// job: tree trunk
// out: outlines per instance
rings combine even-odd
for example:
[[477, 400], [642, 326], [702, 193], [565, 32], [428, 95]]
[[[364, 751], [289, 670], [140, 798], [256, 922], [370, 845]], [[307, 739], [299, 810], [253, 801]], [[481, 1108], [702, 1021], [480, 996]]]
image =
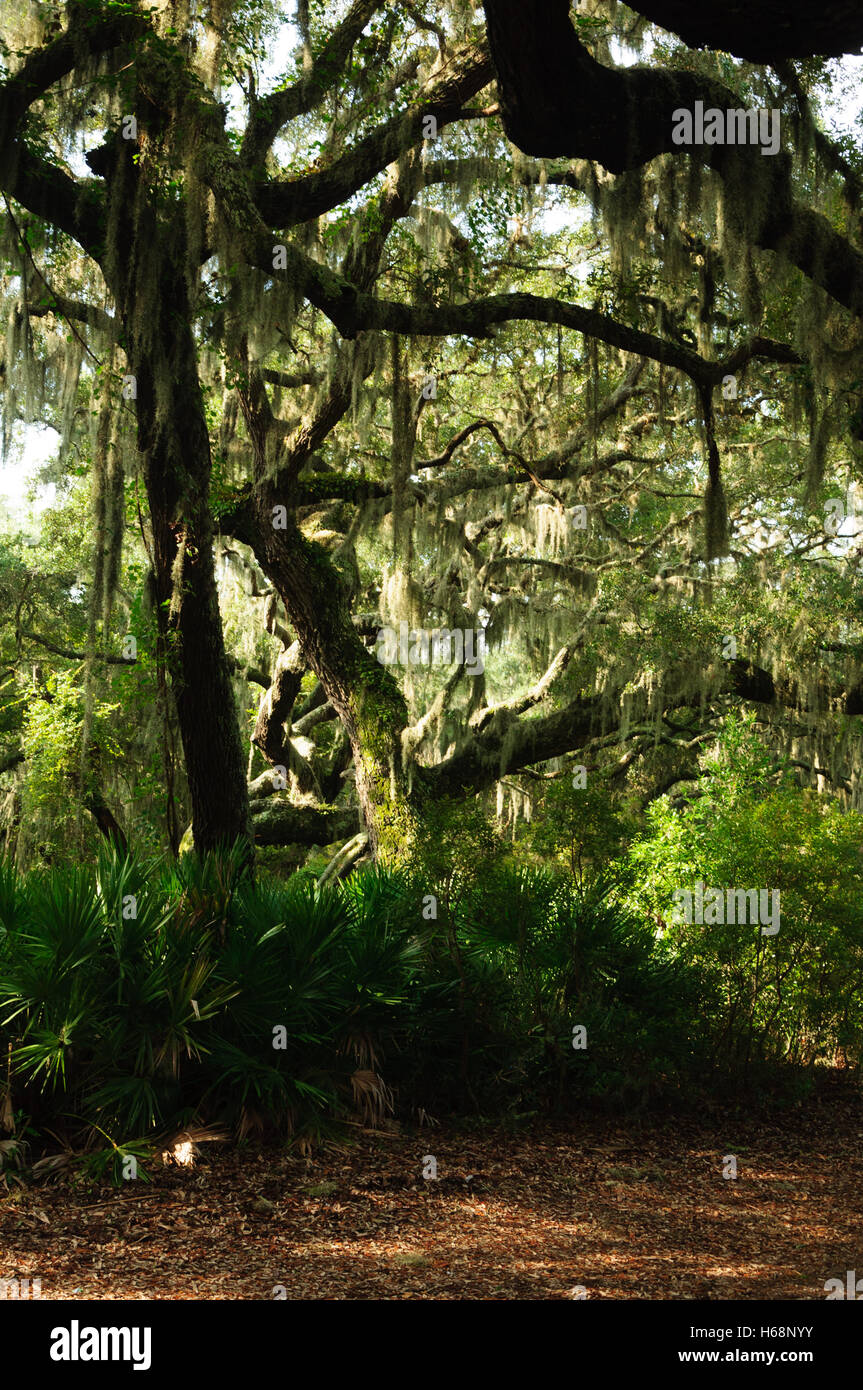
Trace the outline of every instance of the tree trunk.
[[131, 165], [127, 163], [112, 191], [114, 209], [120, 208], [115, 238], [123, 251], [110, 257], [112, 285], [123, 323], [128, 372], [124, 389], [135, 402], [139, 449], [142, 457], [153, 533], [154, 584], [159, 624], [176, 707], [190, 794], [195, 848], [200, 854], [240, 841], [252, 847], [245, 765], [228, 659], [225, 652], [214, 565], [212, 517], [209, 502], [211, 454], [197, 367], [197, 346], [190, 326], [194, 319], [186, 274], [186, 236], [179, 217], [170, 222], [157, 219]]
[[[305, 660], [317, 676], [349, 737], [354, 759], [357, 793], [372, 852], [377, 858], [399, 853], [410, 834], [413, 809], [402, 756], [401, 733], [408, 723], [406, 701], [389, 671], [365, 648], [352, 623], [346, 584], [322, 547], [306, 539], [288, 511], [273, 518], [280, 501], [271, 486], [264, 484], [256, 492], [254, 511], [254, 549], [259, 563], [277, 590], [297, 634]], [[274, 518], [285, 525], [274, 526]]]
[[[195, 363], [195, 345], [183, 310], [178, 312], [161, 341], [166, 361], [171, 362], [176, 402], [167, 419], [160, 421], [151, 363], [146, 356], [136, 357], [139, 442], [146, 461], [146, 481], [153, 532], [155, 577], [160, 627], [165, 637], [168, 666], [178, 717], [192, 807], [193, 832], [196, 849], [201, 853], [239, 840], [251, 843], [245, 764], [229, 667], [225, 653], [213, 558], [213, 528], [209, 504], [210, 452]], [[177, 307], [181, 286], [175, 283], [164, 301]]]

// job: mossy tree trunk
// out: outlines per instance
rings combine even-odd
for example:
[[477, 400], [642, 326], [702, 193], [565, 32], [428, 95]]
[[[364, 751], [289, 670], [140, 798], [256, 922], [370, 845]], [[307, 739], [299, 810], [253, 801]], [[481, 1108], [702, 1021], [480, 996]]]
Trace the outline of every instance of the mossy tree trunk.
[[199, 387], [193, 371], [195, 362], [193, 338], [184, 319], [175, 320], [178, 341], [164, 340], [165, 359], [174, 365], [176, 407], [168, 421], [156, 424], [150, 365], [144, 356], [138, 361], [139, 439], [146, 461], [146, 483], [153, 531], [155, 582], [159, 603], [159, 626], [163, 635], [182, 741], [191, 802], [194, 843], [199, 853], [240, 840], [252, 843], [245, 764], [231, 678], [225, 651], [214, 567], [213, 526], [209, 503], [210, 452]]
[[305, 660], [318, 677], [349, 738], [353, 754], [357, 794], [372, 852], [378, 859], [398, 855], [409, 838], [413, 814], [413, 800], [402, 755], [401, 735], [409, 720], [405, 700], [391, 673], [367, 650], [352, 623], [347, 585], [323, 547], [305, 537], [291, 516], [273, 514], [283, 501], [272, 486], [264, 485], [257, 489], [253, 507], [254, 547], [258, 561], [277, 590], [297, 634]]
[[195, 320], [186, 273], [185, 231], [179, 218], [157, 217], [131, 169], [112, 191], [129, 199], [116, 230], [117, 245], [107, 260], [123, 325], [128, 374], [125, 389], [134, 394], [138, 436], [152, 525], [154, 582], [159, 626], [178, 717], [190, 795], [194, 844], [200, 854], [240, 841], [251, 847], [251, 827], [245, 763], [229, 666], [225, 651], [214, 565], [214, 532], [210, 500], [211, 452], [197, 363], [197, 347], [191, 326]]

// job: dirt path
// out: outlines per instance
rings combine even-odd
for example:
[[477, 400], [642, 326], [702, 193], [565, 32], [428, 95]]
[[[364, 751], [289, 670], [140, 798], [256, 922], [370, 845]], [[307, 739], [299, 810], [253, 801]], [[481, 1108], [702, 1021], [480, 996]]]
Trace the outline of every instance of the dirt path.
[[[498, 1129], [469, 1132], [452, 1127], [374, 1135], [358, 1130], [352, 1147], [319, 1153], [311, 1163], [276, 1148], [205, 1149], [194, 1168], [158, 1167], [152, 1184], [128, 1183], [120, 1193], [41, 1185], [0, 1198], [0, 1278], [41, 1278], [43, 1298], [159, 1299], [568, 1299], [580, 1285], [590, 1299], [825, 1299], [824, 1281], [863, 1267], [862, 1107], [845, 1099], [766, 1121], [720, 1116], [707, 1120], [655, 1120], [638, 1126], [600, 1119], [512, 1135]], [[438, 1180], [422, 1177], [426, 1154], [437, 1159]], [[722, 1177], [728, 1154], [737, 1157], [737, 1180]]]

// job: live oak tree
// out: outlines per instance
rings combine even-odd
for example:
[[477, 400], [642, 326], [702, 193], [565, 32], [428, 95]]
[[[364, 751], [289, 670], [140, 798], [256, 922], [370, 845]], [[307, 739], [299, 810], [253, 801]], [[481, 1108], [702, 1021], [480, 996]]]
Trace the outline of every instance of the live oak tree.
[[[826, 135], [817, 107], [832, 82], [822, 56], [860, 45], [863, 25], [848, 5], [827, 6], [805, 27], [770, 5], [687, 7], [453, 0], [432, 10], [410, 3], [300, 3], [290, 25], [270, 3], [77, 3], [17, 4], [4, 9], [5, 79], [0, 90], [0, 186], [6, 199], [4, 421], [49, 419], [60, 430], [59, 472], [84, 455], [92, 488], [92, 560], [80, 649], [47, 637], [38, 610], [15, 604], [16, 657], [42, 650], [79, 663], [85, 708], [79, 788], [109, 835], [94, 736], [107, 670], [122, 663], [131, 607], [118, 593], [122, 545], [143, 547], [157, 686], [165, 737], [179, 729], [195, 845], [347, 842], [333, 869], [401, 847], [430, 803], [495, 788], [517, 808], [571, 764], [649, 797], [691, 775], [726, 711], [744, 702], [756, 710], [765, 741], [797, 765], [801, 778], [859, 804], [861, 684], [857, 526], [829, 527], [831, 498], [854, 502], [862, 436], [860, 154]], [[489, 653], [484, 671], [382, 665], [375, 652], [380, 627], [485, 631]], [[780, 111], [783, 147], [674, 144], [674, 112], [698, 102], [720, 108]], [[268, 51], [288, 35], [282, 78], [261, 77]], [[250, 729], [242, 728], [247, 681], [264, 690]], [[648, 42], [650, 62], [621, 63], [615, 38], [630, 56]]]

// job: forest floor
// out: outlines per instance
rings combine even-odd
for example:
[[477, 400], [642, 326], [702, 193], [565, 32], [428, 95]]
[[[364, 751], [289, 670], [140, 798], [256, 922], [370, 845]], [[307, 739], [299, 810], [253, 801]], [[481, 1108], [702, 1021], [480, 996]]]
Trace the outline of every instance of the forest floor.
[[[393, 1128], [377, 1133], [356, 1129], [350, 1146], [317, 1152], [311, 1162], [272, 1147], [206, 1145], [194, 1167], [156, 1166], [151, 1183], [126, 1184], [121, 1192], [42, 1183], [0, 1195], [0, 1277], [41, 1279], [43, 1299], [429, 1300], [664, 1299], [825, 1299], [824, 1281], [863, 1267], [863, 1108], [845, 1095], [765, 1119], [720, 1112], [701, 1118], [587, 1119], [518, 1131], [441, 1125], [409, 1133]], [[437, 1159], [437, 1180], [422, 1177], [427, 1154]], [[730, 1155], [737, 1159], [737, 1178], [722, 1177]]]

